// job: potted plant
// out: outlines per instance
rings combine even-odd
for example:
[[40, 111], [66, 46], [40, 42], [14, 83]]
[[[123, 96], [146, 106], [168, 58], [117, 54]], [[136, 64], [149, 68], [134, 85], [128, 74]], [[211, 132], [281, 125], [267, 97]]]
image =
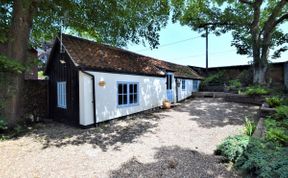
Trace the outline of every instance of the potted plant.
[[166, 99], [165, 99], [162, 104], [164, 109], [170, 109], [171, 107], [171, 103]]

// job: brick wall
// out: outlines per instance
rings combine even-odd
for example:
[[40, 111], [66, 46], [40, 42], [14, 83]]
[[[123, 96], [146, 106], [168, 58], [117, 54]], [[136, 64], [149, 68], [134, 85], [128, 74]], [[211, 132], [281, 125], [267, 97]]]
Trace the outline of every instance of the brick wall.
[[[270, 78], [267, 80], [272, 83], [270, 84], [274, 87], [278, 87], [280, 88], [285, 86], [288, 87], [288, 62], [284, 63], [278, 63], [270, 64], [269, 69], [269, 74]], [[208, 75], [214, 74], [220, 71], [225, 71], [225, 76], [227, 76], [231, 79], [235, 79], [242, 71], [251, 69], [251, 66], [249, 65], [239, 65], [241, 66], [237, 66], [219, 67], [209, 68], [208, 71]], [[202, 68], [203, 76], [205, 76], [205, 70], [206, 69]], [[199, 67], [198, 70], [200, 70]]]
[[25, 80], [24, 87], [25, 85], [24, 104], [24, 112], [26, 117], [29, 116], [33, 115], [33, 117], [48, 118], [48, 81], [46, 80]]

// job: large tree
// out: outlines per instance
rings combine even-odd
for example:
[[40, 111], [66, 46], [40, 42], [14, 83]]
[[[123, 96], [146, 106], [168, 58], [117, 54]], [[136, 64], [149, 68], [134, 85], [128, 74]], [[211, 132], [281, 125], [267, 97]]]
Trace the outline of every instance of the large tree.
[[[84, 35], [95, 40], [117, 46], [124, 46], [129, 42], [137, 43], [146, 42], [152, 47], [158, 45], [159, 34], [158, 33], [161, 27], [165, 26], [169, 17], [169, 5], [167, 1], [141, 0], [134, 1], [128, 0], [102, 0], [98, 1], [92, 0], [1, 0], [0, 3], [0, 43], [8, 45], [8, 50], [4, 54], [0, 54], [0, 58], [8, 58], [24, 65], [27, 64], [27, 50], [30, 45], [35, 45], [44, 40], [52, 39], [59, 31], [60, 25], [64, 27], [66, 31], [80, 35]], [[15, 90], [5, 103], [4, 114], [10, 123], [14, 123], [22, 117], [22, 105], [21, 99], [23, 88], [23, 74], [9, 73], [10, 81]], [[11, 87], [6, 87], [8, 93]]]
[[267, 72], [270, 50], [274, 50], [273, 58], [279, 57], [281, 53], [287, 50], [287, 43], [288, 39], [287, 28], [285, 32], [279, 28], [279, 25], [288, 20], [288, 0], [209, 0], [173, 0], [174, 10], [173, 20], [175, 21], [179, 20], [182, 25], [187, 25], [198, 31], [202, 32], [205, 28], [209, 28], [209, 31], [213, 32], [217, 35], [231, 31], [232, 31], [233, 38], [232, 45], [236, 47], [239, 54], [245, 54], [253, 57], [253, 65], [254, 73], [253, 82], [259, 84], [265, 84], [267, 81]]

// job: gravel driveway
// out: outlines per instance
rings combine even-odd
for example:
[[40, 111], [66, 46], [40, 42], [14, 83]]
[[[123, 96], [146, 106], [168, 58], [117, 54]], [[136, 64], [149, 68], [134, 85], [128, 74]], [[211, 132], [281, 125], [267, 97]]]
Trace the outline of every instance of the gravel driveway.
[[216, 145], [220, 143], [225, 137], [242, 132], [243, 126], [243, 120], [246, 115], [252, 117], [256, 114], [258, 107], [233, 103], [228, 103], [218, 99], [192, 99], [185, 102], [173, 109], [169, 110], [155, 110], [116, 120], [102, 124], [98, 127], [89, 129], [78, 129], [61, 124], [52, 122], [48, 122], [44, 124], [38, 124], [36, 129], [33, 132], [14, 140], [0, 142], [0, 177], [202, 177], [237, 177], [236, 173], [227, 169], [225, 164], [221, 163], [222, 158], [213, 155]]

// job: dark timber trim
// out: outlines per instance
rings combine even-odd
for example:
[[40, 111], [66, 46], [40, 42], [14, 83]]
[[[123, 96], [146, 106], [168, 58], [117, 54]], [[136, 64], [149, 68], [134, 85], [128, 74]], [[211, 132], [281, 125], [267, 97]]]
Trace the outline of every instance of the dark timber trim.
[[[49, 117], [56, 121], [63, 122], [73, 126], [80, 126], [79, 120], [80, 122], [79, 101], [79, 68], [75, 66], [69, 55], [66, 50], [64, 53], [60, 53], [60, 44], [58, 40], [56, 40], [50, 55], [49, 60], [49, 66], [46, 71], [46, 73], [49, 77], [49, 90], [48, 88], [49, 96]], [[67, 108], [65, 109], [57, 107], [57, 82], [66, 81], [66, 96]]]

